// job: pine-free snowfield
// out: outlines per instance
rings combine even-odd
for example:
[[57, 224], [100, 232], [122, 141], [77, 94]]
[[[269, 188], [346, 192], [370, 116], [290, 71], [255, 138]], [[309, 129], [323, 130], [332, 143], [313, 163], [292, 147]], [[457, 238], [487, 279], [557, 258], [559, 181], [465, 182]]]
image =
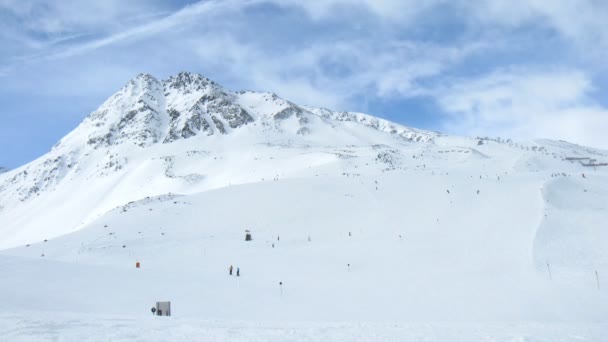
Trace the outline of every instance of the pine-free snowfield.
[[[606, 209], [608, 194], [606, 173], [600, 169], [581, 177], [577, 165], [524, 152], [510, 152], [506, 146], [483, 146], [484, 158], [438, 158], [437, 152], [399, 162], [400, 168], [380, 168], [371, 147], [355, 159], [337, 159], [311, 167], [296, 168], [282, 177], [225, 186], [187, 196], [171, 195], [153, 197], [117, 208], [90, 223], [77, 232], [41, 242], [0, 252], [0, 299], [4, 312], [0, 317], [0, 330], [11, 340], [275, 340], [536, 341], [608, 341], [608, 294], [598, 283], [594, 272], [608, 276]], [[173, 317], [153, 317], [150, 308], [159, 300], [171, 300]], [[569, 177], [550, 177], [554, 167], [568, 171]], [[240, 268], [241, 277], [227, 275], [229, 265]], [[245, 241], [245, 229], [252, 231], [253, 241]], [[402, 150], [402, 155], [416, 155], [416, 150]]]

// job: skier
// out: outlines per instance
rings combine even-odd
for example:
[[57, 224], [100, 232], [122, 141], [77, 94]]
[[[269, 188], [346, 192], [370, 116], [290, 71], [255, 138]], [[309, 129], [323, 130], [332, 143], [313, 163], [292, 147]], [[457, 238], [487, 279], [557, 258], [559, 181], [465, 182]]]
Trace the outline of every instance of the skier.
[[477, 195], [479, 195], [480, 191], [478, 189], [477, 191]]
[[230, 265], [229, 270], [229, 275], [232, 275], [233, 271], [233, 267], [234, 266]]
[[237, 267], [236, 276], [239, 277], [240, 275], [240, 268]]

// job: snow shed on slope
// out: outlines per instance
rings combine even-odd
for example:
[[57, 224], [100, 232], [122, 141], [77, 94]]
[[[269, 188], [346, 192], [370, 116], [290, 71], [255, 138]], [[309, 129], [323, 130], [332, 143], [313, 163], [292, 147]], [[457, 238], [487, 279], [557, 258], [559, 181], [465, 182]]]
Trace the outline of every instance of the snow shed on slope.
[[163, 301], [161, 302], [156, 302], [156, 314], [159, 316], [171, 316], [171, 305], [170, 301]]

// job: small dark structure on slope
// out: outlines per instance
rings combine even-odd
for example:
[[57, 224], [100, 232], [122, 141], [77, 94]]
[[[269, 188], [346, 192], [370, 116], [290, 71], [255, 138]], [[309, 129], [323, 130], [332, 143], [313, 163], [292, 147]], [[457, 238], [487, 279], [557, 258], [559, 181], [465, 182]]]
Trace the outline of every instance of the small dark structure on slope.
[[[171, 316], [171, 305], [170, 301], [166, 301], [162, 302], [157, 302], [156, 304], [155, 311], [157, 316]], [[154, 313], [154, 309], [152, 312]]]

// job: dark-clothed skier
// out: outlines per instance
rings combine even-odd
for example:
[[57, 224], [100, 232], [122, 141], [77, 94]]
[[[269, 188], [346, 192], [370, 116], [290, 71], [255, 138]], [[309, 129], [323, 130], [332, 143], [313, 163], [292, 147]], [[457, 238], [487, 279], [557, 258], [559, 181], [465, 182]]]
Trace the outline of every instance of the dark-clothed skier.
[[233, 267], [234, 266], [230, 265], [229, 270], [229, 275], [232, 275], [233, 271]]
[[241, 276], [240, 275], [240, 268], [237, 267], [236, 274], [237, 277]]

